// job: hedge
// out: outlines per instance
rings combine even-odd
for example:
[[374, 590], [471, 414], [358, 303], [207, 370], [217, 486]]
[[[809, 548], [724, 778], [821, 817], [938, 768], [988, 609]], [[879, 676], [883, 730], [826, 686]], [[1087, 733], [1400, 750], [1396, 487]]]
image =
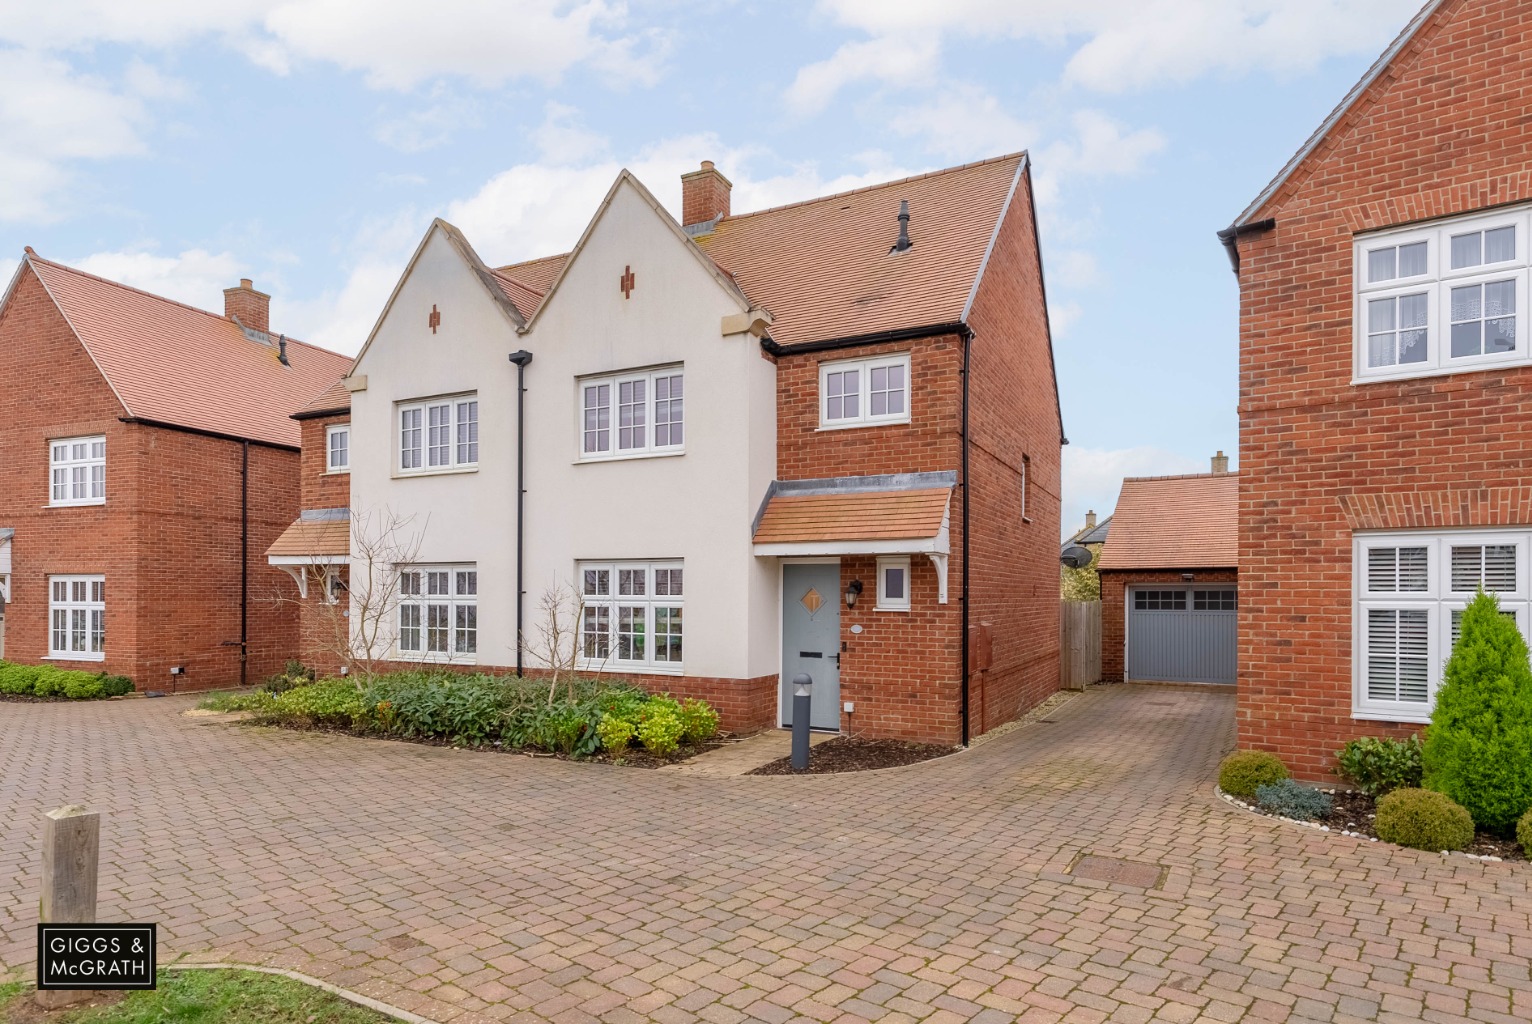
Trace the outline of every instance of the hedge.
[[64, 669], [46, 665], [28, 665], [0, 662], [0, 694], [15, 696], [30, 696], [42, 698], [65, 698], [75, 700], [103, 699], [133, 692], [134, 684], [125, 676]]

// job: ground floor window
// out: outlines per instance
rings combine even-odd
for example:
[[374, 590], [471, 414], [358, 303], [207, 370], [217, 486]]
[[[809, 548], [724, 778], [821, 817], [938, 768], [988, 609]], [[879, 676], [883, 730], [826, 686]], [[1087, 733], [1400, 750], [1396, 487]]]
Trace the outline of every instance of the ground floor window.
[[105, 660], [105, 612], [104, 575], [50, 576], [50, 657], [80, 660]]
[[898, 557], [880, 557], [877, 561], [878, 579], [876, 609], [882, 611], [907, 611], [911, 608], [909, 587], [910, 577], [910, 559], [906, 556]]
[[402, 656], [432, 660], [473, 660], [477, 651], [477, 571], [474, 565], [437, 566], [439, 565], [409, 566], [401, 571], [399, 584], [397, 648]]
[[580, 562], [577, 566], [580, 613], [579, 655], [583, 667], [597, 669], [604, 667], [660, 671], [679, 671], [683, 665], [684, 645], [683, 615], [684, 571], [682, 562]]
[[1447, 659], [1459, 636], [1463, 611], [1481, 588], [1497, 597], [1503, 614], [1515, 620], [1525, 637], [1532, 608], [1532, 528], [1521, 530], [1356, 534], [1354, 545], [1354, 713], [1357, 718], [1428, 722]]

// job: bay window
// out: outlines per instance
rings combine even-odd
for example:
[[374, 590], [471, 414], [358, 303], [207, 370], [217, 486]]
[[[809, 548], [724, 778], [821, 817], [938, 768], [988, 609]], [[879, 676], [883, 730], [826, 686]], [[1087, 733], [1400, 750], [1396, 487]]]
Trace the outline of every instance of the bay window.
[[397, 648], [401, 656], [440, 661], [473, 661], [477, 652], [477, 571], [474, 565], [426, 565], [408, 567], [400, 571], [397, 605]]
[[684, 376], [681, 366], [595, 378], [582, 378], [577, 383], [577, 407], [579, 416], [580, 460], [593, 460], [678, 453], [684, 450]]
[[682, 669], [684, 649], [683, 616], [684, 569], [681, 562], [580, 562], [576, 568], [580, 601], [579, 656], [583, 667], [597, 670], [606, 667], [655, 672], [678, 672]]

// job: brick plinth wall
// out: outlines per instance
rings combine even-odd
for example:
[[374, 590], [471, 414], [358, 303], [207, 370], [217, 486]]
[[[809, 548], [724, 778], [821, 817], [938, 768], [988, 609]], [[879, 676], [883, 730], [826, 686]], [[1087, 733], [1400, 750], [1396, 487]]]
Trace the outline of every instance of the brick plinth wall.
[[1398, 527], [1454, 528], [1532, 525], [1526, 452], [1532, 445], [1532, 367], [1512, 367], [1411, 380], [1353, 383], [1353, 243], [1357, 233], [1532, 201], [1532, 126], [1523, 115], [1532, 98], [1532, 61], [1526, 5], [1512, 0], [1447, 0], [1262, 208], [1251, 212], [1250, 222], [1274, 217], [1276, 227], [1241, 238], [1239, 746], [1274, 750], [1302, 779], [1330, 778], [1336, 750], [1354, 736], [1407, 734], [1412, 727], [1353, 717], [1353, 532]]
[[[1159, 584], [1181, 587], [1193, 584], [1238, 582], [1238, 572], [1233, 569], [1186, 568], [1170, 570], [1103, 570], [1099, 572], [1102, 609], [1101, 648], [1101, 680], [1108, 682], [1122, 682], [1126, 677], [1125, 661], [1126, 657], [1126, 593], [1129, 586]], [[1183, 574], [1189, 572], [1195, 576], [1192, 581], [1183, 580]]]

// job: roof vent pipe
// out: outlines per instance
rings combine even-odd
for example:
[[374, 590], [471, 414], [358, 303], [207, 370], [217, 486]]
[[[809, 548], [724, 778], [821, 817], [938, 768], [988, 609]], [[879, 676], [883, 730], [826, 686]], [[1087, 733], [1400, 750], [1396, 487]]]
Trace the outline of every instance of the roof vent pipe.
[[284, 334], [279, 337], [278, 346], [279, 344], [279, 362], [285, 366], [291, 366], [287, 354], [287, 340]]
[[910, 218], [908, 200], [901, 200], [898, 217], [899, 225], [899, 235], [896, 243], [889, 252], [904, 252], [913, 246], [913, 242], [909, 239], [908, 226]]

